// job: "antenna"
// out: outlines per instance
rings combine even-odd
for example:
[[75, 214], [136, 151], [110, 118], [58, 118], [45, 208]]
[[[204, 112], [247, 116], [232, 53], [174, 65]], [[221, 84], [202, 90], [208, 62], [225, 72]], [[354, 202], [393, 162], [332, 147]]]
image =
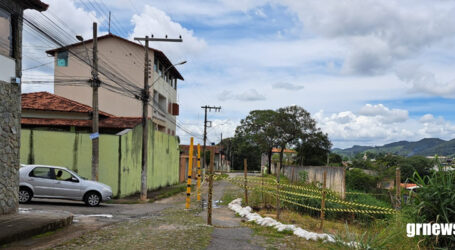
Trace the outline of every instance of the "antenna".
[[111, 29], [111, 11], [109, 11], [109, 16], [108, 29], [108, 33], [111, 34], [110, 27]]

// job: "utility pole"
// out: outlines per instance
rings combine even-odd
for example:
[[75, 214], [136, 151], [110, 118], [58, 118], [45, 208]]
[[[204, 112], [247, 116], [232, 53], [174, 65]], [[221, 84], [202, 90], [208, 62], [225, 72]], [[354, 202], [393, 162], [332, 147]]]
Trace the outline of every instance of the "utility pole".
[[205, 175], [206, 167], [206, 149], [207, 131], [207, 127], [211, 127], [211, 125], [209, 126], [207, 126], [208, 121], [207, 120], [207, 111], [211, 111], [212, 109], [216, 112], [217, 110], [218, 112], [221, 110], [221, 106], [217, 107], [216, 106], [212, 106], [204, 105], [206, 106], [201, 106], [202, 110], [203, 108], [205, 112], [204, 120], [204, 124], [203, 149], [203, 176]]
[[92, 79], [91, 83], [92, 87], [92, 133], [91, 137], [92, 141], [92, 180], [98, 181], [99, 167], [99, 118], [98, 93], [98, 89], [100, 85], [100, 82], [98, 78], [98, 61], [97, 52], [98, 54], [97, 47], [97, 24], [95, 21], [93, 24], [93, 54], [92, 75]]
[[219, 169], [222, 174], [223, 170], [222, 157], [221, 151], [222, 153], [221, 149], [222, 145], [221, 146], [222, 140], [222, 132], [221, 135], [219, 147]]
[[149, 55], [149, 41], [159, 41], [178, 42], [182, 42], [182, 39], [169, 39], [153, 38], [153, 34], [151, 39], [147, 36], [144, 38], [139, 38], [137, 37], [133, 40], [141, 41], [145, 41], [145, 55], [144, 78], [144, 87], [142, 91], [142, 108], [143, 112], [142, 117], [142, 126], [143, 130], [142, 147], [141, 175], [141, 189], [140, 200], [144, 201], [147, 200], [147, 176], [148, 154], [148, 105], [150, 97], [150, 88], [148, 83], [150, 66]]

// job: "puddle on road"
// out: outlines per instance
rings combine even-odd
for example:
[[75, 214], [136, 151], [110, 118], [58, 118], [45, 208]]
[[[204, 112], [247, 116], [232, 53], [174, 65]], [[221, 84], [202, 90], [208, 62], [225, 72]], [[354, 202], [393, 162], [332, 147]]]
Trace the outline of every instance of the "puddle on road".
[[[212, 208], [219, 208], [222, 206], [220, 205], [222, 202], [222, 200], [214, 200], [216, 201], [212, 201]], [[203, 207], [203, 208], [207, 208], [208, 204], [209, 203], [205, 200], [202, 201]]]

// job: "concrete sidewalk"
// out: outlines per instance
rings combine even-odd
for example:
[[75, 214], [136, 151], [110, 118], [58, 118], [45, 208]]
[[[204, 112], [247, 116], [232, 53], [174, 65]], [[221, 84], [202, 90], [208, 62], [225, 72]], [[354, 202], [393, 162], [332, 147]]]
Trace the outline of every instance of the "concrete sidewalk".
[[6, 244], [15, 241], [24, 239], [61, 228], [71, 224], [73, 220], [73, 215], [70, 213], [62, 211], [46, 211], [42, 210], [20, 209], [19, 213], [0, 216], [0, 248]]

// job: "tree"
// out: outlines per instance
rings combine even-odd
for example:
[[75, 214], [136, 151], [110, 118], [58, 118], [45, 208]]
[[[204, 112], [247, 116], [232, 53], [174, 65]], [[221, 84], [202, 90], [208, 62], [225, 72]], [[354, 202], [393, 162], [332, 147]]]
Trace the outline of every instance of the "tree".
[[232, 143], [232, 149], [234, 169], [238, 169], [239, 170], [243, 169], [243, 161], [246, 157], [248, 164], [248, 168], [251, 170], [260, 170], [260, 158], [261, 160], [260, 153], [261, 153], [259, 147], [253, 143], [252, 139], [247, 135], [237, 135], [233, 138]]
[[412, 178], [415, 172], [416, 172], [422, 177], [430, 175], [432, 167], [433, 167], [432, 161], [428, 159], [423, 156], [412, 156], [407, 158], [402, 158], [398, 163], [399, 168], [400, 166], [401, 175], [401, 179], [403, 182], [407, 180]]
[[271, 174], [271, 170], [272, 150], [277, 144], [277, 139], [278, 135], [275, 126], [275, 122], [277, 114], [274, 110], [255, 110], [250, 112], [246, 118], [241, 120], [240, 125], [236, 129], [236, 136], [247, 137], [253, 141], [250, 142], [258, 146], [261, 152], [267, 153], [268, 159], [268, 173]]
[[[316, 124], [315, 120], [311, 118], [310, 113], [301, 107], [297, 106], [291, 106], [278, 109], [277, 114], [275, 121], [276, 132], [279, 136], [277, 138], [277, 144], [280, 148], [280, 167], [282, 166], [283, 154], [284, 150], [287, 146], [296, 145], [312, 140], [315, 133], [320, 132], [320, 130], [316, 128]], [[278, 182], [279, 180], [279, 175], [278, 176]]]
[[[303, 165], [311, 165], [318, 166], [325, 165], [327, 161], [327, 154], [329, 154], [331, 146], [332, 145], [327, 135], [320, 131], [310, 134], [303, 139], [298, 142], [296, 147], [297, 155], [296, 159], [298, 164]], [[341, 163], [341, 157], [335, 154], [331, 154], [333, 159], [338, 163]], [[333, 163], [331, 158], [329, 162]], [[339, 159], [335, 157], [335, 155], [339, 157]]]

